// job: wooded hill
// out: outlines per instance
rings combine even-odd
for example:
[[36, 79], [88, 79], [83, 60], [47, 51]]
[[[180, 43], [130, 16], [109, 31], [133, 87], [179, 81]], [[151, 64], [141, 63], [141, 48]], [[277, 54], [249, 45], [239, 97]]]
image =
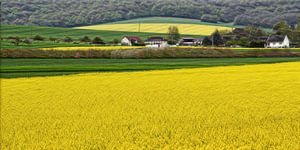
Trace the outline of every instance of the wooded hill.
[[264, 27], [271, 27], [279, 21], [285, 20], [291, 25], [295, 25], [297, 21], [297, 17], [300, 13], [300, 0], [236, 0], [91, 0], [87, 1], [67, 0], [13, 0], [2, 0], [1, 13], [2, 24], [31, 25], [53, 26], [66, 27], [71, 27], [83, 25], [89, 25], [124, 20], [135, 18], [155, 16], [181, 17], [199, 19], [203, 21], [217, 23], [215, 22], [233, 23], [236, 25], [254, 25]]

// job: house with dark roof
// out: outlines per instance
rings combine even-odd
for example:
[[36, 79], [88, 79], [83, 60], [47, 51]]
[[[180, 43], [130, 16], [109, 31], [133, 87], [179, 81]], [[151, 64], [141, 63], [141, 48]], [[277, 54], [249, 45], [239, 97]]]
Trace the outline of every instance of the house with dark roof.
[[170, 46], [168, 45], [168, 41], [162, 37], [151, 37], [149, 38], [145, 41], [146, 47], [157, 48], [161, 48]]
[[122, 45], [126, 45], [131, 46], [138, 45], [138, 44], [143, 42], [140, 37], [136, 36], [126, 36], [122, 38], [121, 43]]
[[184, 37], [180, 39], [177, 45], [191, 46], [202, 45], [203, 39], [205, 38], [198, 38], [188, 37]]
[[272, 35], [270, 36], [269, 36], [266, 42], [265, 47], [266, 48], [289, 48], [290, 46], [290, 41], [287, 35], [286, 36], [278, 35]]

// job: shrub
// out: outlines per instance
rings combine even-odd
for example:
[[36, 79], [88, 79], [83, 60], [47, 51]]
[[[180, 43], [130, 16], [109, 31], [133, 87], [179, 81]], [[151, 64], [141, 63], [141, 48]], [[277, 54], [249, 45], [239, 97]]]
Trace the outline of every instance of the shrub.
[[62, 40], [65, 42], [73, 42], [73, 39], [72, 38], [67, 36], [68, 37], [66, 37]]
[[92, 41], [93, 44], [105, 44], [103, 40], [99, 37], [95, 37]]
[[80, 42], [88, 43], [92, 41], [91, 40], [88, 36], [84, 36], [84, 37], [80, 39]]
[[45, 39], [45, 38], [39, 35], [37, 35], [33, 37], [33, 40], [38, 41], [44, 41]]
[[24, 39], [22, 42], [29, 45], [30, 44], [33, 42], [29, 39]]
[[55, 42], [59, 39], [51, 37], [50, 37], [49, 40], [53, 42]]
[[17, 46], [22, 42], [21, 39], [22, 38], [16, 37], [17, 38], [13, 39], [12, 43]]

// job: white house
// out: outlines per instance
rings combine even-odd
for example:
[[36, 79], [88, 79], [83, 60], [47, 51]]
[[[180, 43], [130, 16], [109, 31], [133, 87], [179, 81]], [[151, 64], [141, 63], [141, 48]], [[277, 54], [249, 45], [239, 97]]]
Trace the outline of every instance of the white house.
[[286, 36], [276, 35], [272, 35], [270, 36], [269, 36], [265, 45], [265, 48], [288, 48], [290, 47], [290, 43], [289, 39], [287, 35]]
[[169, 47], [167, 40], [162, 37], [151, 37], [149, 38], [145, 41], [146, 47], [155, 48], [160, 48]]
[[126, 45], [131, 46], [135, 45], [141, 42], [142, 42], [141, 38], [136, 36], [126, 36], [122, 38], [121, 43], [122, 45]]

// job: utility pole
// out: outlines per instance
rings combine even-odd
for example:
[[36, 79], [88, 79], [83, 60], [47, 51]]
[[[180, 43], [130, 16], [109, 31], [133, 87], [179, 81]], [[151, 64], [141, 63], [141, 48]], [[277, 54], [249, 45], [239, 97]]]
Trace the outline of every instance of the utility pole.
[[214, 47], [214, 34], [212, 34], [212, 47]]
[[141, 32], [141, 22], [139, 20], [139, 31], [137, 32]]

